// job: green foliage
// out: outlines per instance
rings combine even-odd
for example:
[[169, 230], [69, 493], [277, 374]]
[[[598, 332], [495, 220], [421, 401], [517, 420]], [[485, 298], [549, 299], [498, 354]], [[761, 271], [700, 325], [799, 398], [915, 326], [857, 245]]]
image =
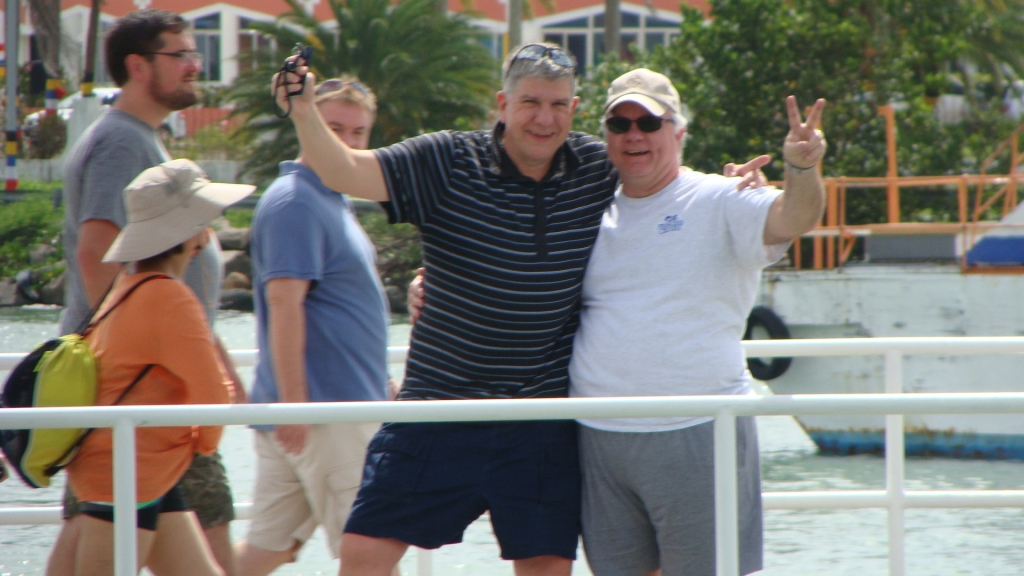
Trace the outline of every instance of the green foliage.
[[416, 227], [409, 224], [389, 224], [385, 214], [376, 211], [359, 214], [359, 220], [364, 229], [375, 245], [377, 252], [377, 266], [384, 286], [395, 286], [404, 291], [415, 275], [415, 270], [422, 265], [422, 254], [419, 232]]
[[253, 148], [252, 142], [234, 136], [236, 131], [216, 124], [212, 124], [198, 129], [192, 136], [181, 138], [166, 138], [165, 143], [171, 156], [175, 158], [189, 158], [195, 160], [230, 160], [241, 161], [250, 158]]
[[296, 0], [286, 0], [293, 9], [275, 24], [252, 24], [252, 28], [274, 38], [277, 50], [255, 58], [262, 65], [238, 77], [228, 96], [238, 104], [235, 113], [249, 118], [235, 137], [256, 144], [245, 169], [265, 179], [275, 176], [278, 161], [298, 156], [297, 138], [290, 120], [276, 119], [268, 88], [271, 77], [296, 42], [315, 47], [312, 66], [317, 78], [324, 79], [350, 74], [357, 77], [375, 92], [378, 102], [378, 117], [370, 140], [373, 148], [426, 132], [448, 129], [458, 125], [480, 125], [486, 118], [497, 83], [497, 64], [475, 38], [478, 33], [463, 16], [438, 14], [434, 8], [434, 0], [329, 0], [338, 24], [338, 31], [327, 27], [310, 17]]
[[26, 131], [24, 140], [25, 148], [25, 157], [36, 159], [49, 159], [60, 155], [65, 147], [67, 136], [67, 127], [63, 119], [57, 114], [43, 114], [37, 125]]
[[[44, 193], [29, 193], [25, 199], [0, 206], [0, 277], [9, 277], [29, 267], [29, 251], [34, 245], [53, 241], [61, 231], [62, 213], [53, 209], [51, 197]], [[59, 255], [50, 259], [54, 261], [59, 260]]]
[[224, 216], [227, 220], [232, 228], [237, 228], [239, 229], [251, 227], [251, 224], [254, 210], [250, 208], [230, 208], [225, 211]]
[[580, 101], [574, 116], [573, 130], [590, 134], [601, 136], [603, 130], [601, 124], [604, 114], [604, 107], [608, 89], [612, 81], [630, 70], [641, 67], [645, 67], [647, 55], [638, 49], [633, 52], [638, 55], [635, 62], [622, 61], [614, 54], [608, 54], [599, 65], [591, 69], [590, 78], [581, 78], [579, 83], [578, 94]]
[[[712, 0], [710, 21], [700, 12], [684, 6], [681, 33], [669, 47], [640, 55], [632, 65], [612, 59], [600, 65], [581, 87], [582, 100], [575, 127], [587, 132], [597, 131], [608, 83], [626, 70], [644, 65], [671, 77], [692, 114], [685, 150], [686, 164], [704, 172], [719, 173], [725, 163], [743, 161], [761, 154], [773, 155], [773, 162], [764, 170], [770, 179], [782, 179], [781, 145], [788, 130], [784, 99], [792, 93], [805, 108], [819, 97], [828, 101], [822, 126], [830, 145], [823, 164], [827, 176], [883, 176], [886, 172], [885, 120], [876, 112], [881, 104], [897, 102], [898, 164], [901, 175], [937, 175], [979, 171], [980, 162], [1014, 127], [1001, 116], [998, 94], [974, 96], [967, 119], [959, 125], [940, 125], [926, 96], [947, 87], [955, 66], [972, 58], [971, 34], [992, 21], [980, 7], [984, 0], [955, 2], [863, 0]], [[903, 192], [901, 206], [903, 219], [956, 220], [955, 189], [913, 190]], [[846, 219], [847, 223], [884, 222], [885, 193], [880, 190], [851, 190]], [[1004, 163], [988, 172], [1007, 169]]]

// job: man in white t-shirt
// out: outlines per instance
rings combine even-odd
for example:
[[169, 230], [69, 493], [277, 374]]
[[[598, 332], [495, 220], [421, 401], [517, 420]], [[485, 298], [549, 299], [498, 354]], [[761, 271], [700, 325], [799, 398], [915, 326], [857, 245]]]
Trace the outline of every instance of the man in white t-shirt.
[[[785, 192], [767, 187], [737, 191], [737, 179], [699, 173], [679, 165], [686, 124], [676, 90], [666, 76], [642, 69], [623, 74], [609, 89], [604, 123], [610, 158], [622, 181], [605, 215], [584, 279], [580, 328], [576, 334], [570, 367], [571, 397], [748, 394], [750, 387], [740, 342], [763, 268], [781, 258], [792, 240], [817, 225], [824, 207], [824, 189], [817, 164], [826, 150], [822, 132], [815, 130], [825, 102], [819, 99], [803, 124], [794, 97], [786, 99], [791, 129], [782, 148], [787, 170]], [[580, 451], [583, 474], [583, 539], [588, 560], [595, 575], [634, 576], [712, 576], [715, 572], [714, 475], [712, 418], [680, 418], [580, 420]], [[737, 432], [741, 574], [762, 569], [762, 531], [759, 462], [755, 421], [740, 417]]]

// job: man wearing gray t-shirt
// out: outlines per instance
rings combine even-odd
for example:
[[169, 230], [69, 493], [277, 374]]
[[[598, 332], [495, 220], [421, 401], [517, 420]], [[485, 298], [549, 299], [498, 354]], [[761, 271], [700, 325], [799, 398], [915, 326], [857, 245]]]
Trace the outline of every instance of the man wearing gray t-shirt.
[[[60, 329], [62, 334], [78, 331], [107, 292], [121, 266], [101, 260], [127, 220], [122, 190], [142, 171], [171, 159], [156, 131], [168, 114], [197, 103], [196, 83], [203, 61], [187, 28], [187, 22], [172, 12], [142, 9], [118, 20], [106, 38], [107, 69], [122, 91], [113, 107], [92, 124], [66, 156], [65, 170], [63, 246], [67, 266], [65, 300]], [[227, 523], [234, 519], [232, 498], [219, 454], [197, 457], [179, 485], [196, 512], [215, 556], [229, 576], [235, 571]], [[222, 272], [218, 244], [214, 239], [191, 263], [184, 278], [204, 305], [211, 327], [217, 310]], [[46, 572], [52, 575], [72, 573], [77, 536], [77, 502], [71, 493], [66, 491], [64, 517], [66, 521], [52, 553]], [[162, 558], [159, 546], [148, 565], [158, 576], [173, 562], [173, 549]], [[236, 400], [245, 395], [232, 365], [218, 339], [222, 360], [233, 380]]]
[[[817, 225], [824, 207], [824, 190], [817, 165], [826, 150], [822, 133], [814, 129], [825, 102], [819, 99], [803, 124], [792, 96], [787, 102], [791, 130], [782, 149], [786, 165], [785, 192], [767, 187], [737, 190], [735, 179], [699, 173], [679, 165], [686, 124], [675, 88], [665, 76], [639, 68], [615, 80], [609, 89], [604, 121], [609, 157], [619, 172], [621, 184], [605, 214], [584, 278], [581, 313], [570, 365], [570, 397], [746, 394], [750, 392], [740, 340], [755, 296], [761, 269], [782, 257], [792, 240]], [[713, 435], [712, 418], [622, 418], [579, 421], [580, 460], [583, 477], [583, 541], [589, 565], [596, 576], [617, 575], [710, 576], [716, 574]], [[762, 525], [757, 435], [753, 418], [739, 418], [737, 436], [740, 572], [745, 575], [762, 569]]]

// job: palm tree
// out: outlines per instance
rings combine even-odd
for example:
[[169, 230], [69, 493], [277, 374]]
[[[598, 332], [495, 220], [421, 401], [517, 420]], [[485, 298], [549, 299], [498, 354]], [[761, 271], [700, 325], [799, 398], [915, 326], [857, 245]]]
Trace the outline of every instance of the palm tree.
[[[952, 77], [963, 85], [969, 98], [975, 96], [974, 86], [981, 80], [991, 82], [995, 91], [1024, 76], [1024, 0], [957, 0], [950, 2], [935, 2], [931, 0], [860, 0], [858, 10], [872, 27], [870, 46], [866, 47], [865, 63], [868, 67], [878, 55], [889, 52], [895, 57], [908, 59], [915, 74], [925, 80], [945, 86]], [[908, 32], [913, 38], [909, 45], [903, 41]], [[906, 53], [900, 51], [909, 46], [910, 51]]]
[[973, 6], [981, 16], [981, 21], [969, 28], [965, 39], [967, 46], [964, 61], [957, 67], [966, 77], [972, 68], [991, 77], [997, 86], [1005, 86], [1014, 80], [1013, 76], [1024, 79], [1024, 0], [964, 0], [966, 4]]
[[322, 80], [347, 74], [356, 76], [376, 93], [378, 101], [378, 114], [370, 146], [386, 145], [414, 135], [443, 129], [479, 127], [487, 116], [497, 84], [497, 64], [477, 39], [477, 31], [461, 16], [439, 14], [434, 0], [402, 0], [394, 5], [390, 0], [329, 0], [338, 25], [334, 30], [310, 17], [296, 0], [286, 0], [292, 10], [273, 24], [254, 24], [250, 27], [273, 38], [276, 49], [255, 58], [264, 64], [238, 77], [227, 96], [236, 102], [236, 113], [250, 118], [235, 137], [258, 143], [244, 170], [259, 177], [273, 177], [279, 160], [294, 158], [298, 152], [297, 138], [289, 120], [277, 119], [268, 89], [270, 77], [296, 42], [315, 47], [311, 69]]
[[30, 9], [38, 47], [43, 63], [49, 78], [59, 78], [61, 74], [61, 67], [59, 59], [61, 46], [60, 0], [28, 0], [28, 5]]

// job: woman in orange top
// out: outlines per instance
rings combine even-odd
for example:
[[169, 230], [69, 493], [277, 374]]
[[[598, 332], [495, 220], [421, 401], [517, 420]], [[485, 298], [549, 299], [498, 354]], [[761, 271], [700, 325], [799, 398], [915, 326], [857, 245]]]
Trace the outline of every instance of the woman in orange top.
[[[219, 359], [201, 305], [182, 279], [189, 262], [208, 242], [207, 224], [226, 207], [252, 192], [253, 186], [210, 183], [201, 169], [189, 160], [174, 160], [144, 171], [124, 190], [128, 220], [103, 260], [129, 263], [130, 269], [119, 275], [96, 315], [97, 319], [112, 307], [111, 313], [95, 326], [87, 338], [97, 359], [98, 375], [97, 405], [111, 405], [128, 390], [119, 405], [200, 404], [229, 403], [230, 382]], [[143, 427], [136, 430], [137, 476], [137, 533], [139, 566], [145, 565], [155, 540], [170, 548], [180, 560], [176, 573], [201, 575], [221, 573], [202, 535], [198, 521], [176, 486], [196, 453], [210, 454], [216, 449], [223, 428], [216, 426], [184, 426], [180, 427]], [[67, 470], [71, 487], [82, 503], [83, 525], [76, 552], [76, 576], [113, 574], [113, 527], [112, 430], [98, 428], [87, 438]]]

